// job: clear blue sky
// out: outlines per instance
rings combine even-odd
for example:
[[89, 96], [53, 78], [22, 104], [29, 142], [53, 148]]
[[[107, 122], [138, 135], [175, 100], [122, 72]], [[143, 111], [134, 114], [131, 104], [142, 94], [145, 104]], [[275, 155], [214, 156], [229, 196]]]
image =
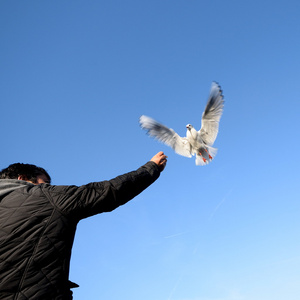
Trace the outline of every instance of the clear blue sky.
[[[299, 94], [300, 66], [300, 1], [151, 0], [71, 1], [4, 1], [0, 2], [0, 60], [1, 136], [1, 169], [14, 162], [32, 163], [47, 168], [53, 179], [53, 184], [81, 184], [108, 179], [139, 167], [162, 149], [168, 156], [168, 165], [157, 182], [128, 204], [112, 212], [93, 217], [79, 222], [71, 263], [70, 279], [81, 286], [74, 290], [74, 300], [98, 299], [113, 300], [300, 300], [300, 253], [299, 132], [300, 98]], [[216, 143], [218, 154], [210, 166], [196, 167], [194, 160], [177, 155], [168, 147], [147, 136], [138, 125], [139, 116], [146, 113], [185, 136], [187, 122], [198, 128], [212, 81], [218, 81], [223, 89], [226, 103]]]

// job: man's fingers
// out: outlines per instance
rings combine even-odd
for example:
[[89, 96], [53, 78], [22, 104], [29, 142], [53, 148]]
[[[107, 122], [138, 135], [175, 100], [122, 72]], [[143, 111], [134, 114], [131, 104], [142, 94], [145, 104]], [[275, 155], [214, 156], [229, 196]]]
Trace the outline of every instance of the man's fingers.
[[163, 153], [165, 152], [161, 151], [159, 152], [150, 160], [156, 163], [159, 167], [161, 171], [165, 168], [167, 161], [167, 156]]

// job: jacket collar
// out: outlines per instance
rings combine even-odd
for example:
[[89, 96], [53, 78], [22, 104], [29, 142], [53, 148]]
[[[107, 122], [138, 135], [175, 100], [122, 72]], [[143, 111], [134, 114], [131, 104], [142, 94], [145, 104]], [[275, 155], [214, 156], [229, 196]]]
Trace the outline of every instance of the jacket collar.
[[26, 186], [31, 186], [35, 185], [26, 181], [14, 179], [0, 179], [0, 198], [1, 198], [7, 194], [19, 188], [25, 187]]

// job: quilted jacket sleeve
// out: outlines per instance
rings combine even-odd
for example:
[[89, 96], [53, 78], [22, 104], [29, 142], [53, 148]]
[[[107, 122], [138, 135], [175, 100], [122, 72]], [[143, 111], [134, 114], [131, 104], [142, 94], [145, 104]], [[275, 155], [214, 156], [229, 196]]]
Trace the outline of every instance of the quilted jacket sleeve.
[[150, 161], [143, 166], [136, 170], [117, 177], [108, 181], [96, 182], [91, 183], [79, 187], [75, 186], [56, 186], [46, 185], [43, 189], [43, 191], [49, 199], [63, 214], [76, 218], [78, 220], [103, 212], [111, 211], [119, 206], [124, 204], [139, 194], [156, 180], [160, 174], [158, 167], [155, 163]]

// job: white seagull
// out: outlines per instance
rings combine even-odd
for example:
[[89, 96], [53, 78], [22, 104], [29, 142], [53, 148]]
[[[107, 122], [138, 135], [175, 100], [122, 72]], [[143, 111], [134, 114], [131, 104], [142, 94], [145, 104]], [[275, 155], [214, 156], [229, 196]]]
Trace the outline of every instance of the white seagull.
[[174, 130], [163, 125], [148, 116], [142, 115], [139, 120], [141, 127], [147, 131], [149, 135], [155, 137], [160, 141], [173, 148], [176, 153], [183, 156], [190, 157], [196, 154], [196, 165], [206, 165], [213, 159], [217, 152], [217, 149], [212, 147], [218, 133], [220, 119], [223, 112], [224, 104], [224, 99], [221, 88], [216, 82], [213, 82], [211, 88], [210, 94], [207, 103], [206, 107], [202, 115], [201, 128], [198, 132], [190, 123], [186, 125], [187, 130], [186, 137], [180, 137]]

